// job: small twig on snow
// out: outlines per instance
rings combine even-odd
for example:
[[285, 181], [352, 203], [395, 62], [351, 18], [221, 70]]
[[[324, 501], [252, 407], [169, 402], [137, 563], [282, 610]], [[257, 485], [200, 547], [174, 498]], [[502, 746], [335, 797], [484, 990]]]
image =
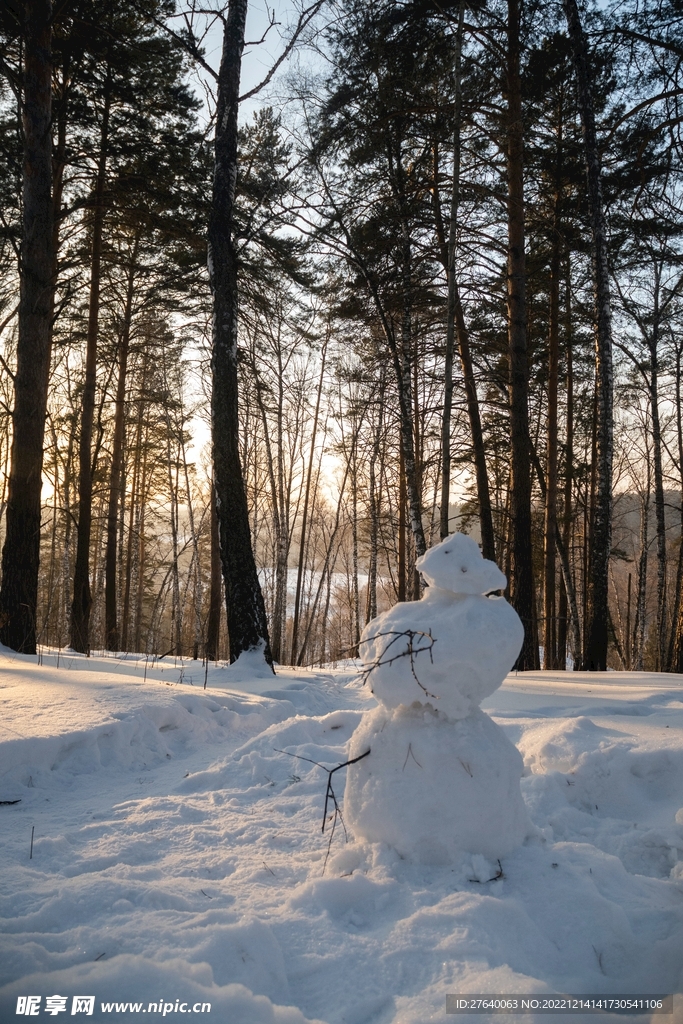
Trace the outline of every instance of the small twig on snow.
[[[505, 878], [500, 859], [497, 860], [498, 868], [498, 872], [491, 878], [489, 878], [484, 884], [486, 884]], [[470, 878], [468, 881], [475, 884], [482, 884], [481, 879]]]
[[402, 770], [405, 770], [406, 765], [409, 757], [411, 757], [418, 766], [418, 767], [422, 768], [422, 766], [415, 756], [412, 750], [412, 743], [409, 743], [408, 750], [403, 766]]
[[369, 750], [355, 758], [349, 760], [331, 769], [326, 768], [326, 766], [310, 758], [276, 748], [272, 748], [276, 751], [311, 763], [319, 767], [328, 772], [328, 780], [326, 792], [323, 818], [321, 831], [324, 833], [327, 816], [327, 810], [330, 798], [332, 799], [335, 809], [339, 814], [346, 835], [345, 828], [331, 782], [331, 776], [336, 772], [367, 757], [371, 751]]
[[323, 868], [323, 876], [327, 864], [338, 819], [341, 823], [344, 831], [345, 840], [349, 840], [342, 814], [332, 784], [332, 775], [336, 772], [363, 759], [370, 754], [370, 750], [331, 769], [313, 759], [277, 748], [273, 748], [278, 752], [306, 761], [320, 767], [328, 773], [328, 777], [321, 831], [324, 835], [329, 800], [333, 800], [334, 812], [328, 845]]
[[601, 973], [604, 975], [606, 974], [602, 961], [602, 953], [599, 953], [594, 945], [591, 946], [596, 956]]

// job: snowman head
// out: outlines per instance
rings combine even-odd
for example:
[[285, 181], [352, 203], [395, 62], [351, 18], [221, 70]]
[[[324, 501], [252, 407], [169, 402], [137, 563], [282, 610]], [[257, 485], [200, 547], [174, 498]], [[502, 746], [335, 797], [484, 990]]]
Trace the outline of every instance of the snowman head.
[[507, 581], [505, 576], [492, 561], [484, 559], [477, 543], [470, 537], [461, 533], [456, 533], [430, 549], [416, 561], [416, 566], [431, 586], [457, 594], [482, 595], [505, 588]]

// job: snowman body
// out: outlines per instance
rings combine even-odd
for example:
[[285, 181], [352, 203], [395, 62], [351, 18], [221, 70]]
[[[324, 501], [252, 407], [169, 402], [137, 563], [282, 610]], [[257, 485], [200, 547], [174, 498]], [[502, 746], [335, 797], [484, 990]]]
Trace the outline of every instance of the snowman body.
[[505, 577], [492, 562], [483, 559], [474, 540], [458, 533], [427, 552], [416, 564], [430, 585], [420, 602], [400, 603], [368, 624], [361, 640], [361, 653], [367, 681], [380, 706], [365, 715], [350, 743], [350, 760], [369, 750], [371, 755], [349, 767], [344, 800], [345, 819], [358, 837], [391, 845], [406, 859], [424, 863], [450, 863], [462, 852], [479, 853], [492, 860], [507, 854], [521, 843], [531, 827], [520, 791], [523, 758], [501, 730], [478, 706], [499, 686], [514, 663], [523, 641], [523, 627], [516, 613], [503, 598], [486, 595], [505, 586]]

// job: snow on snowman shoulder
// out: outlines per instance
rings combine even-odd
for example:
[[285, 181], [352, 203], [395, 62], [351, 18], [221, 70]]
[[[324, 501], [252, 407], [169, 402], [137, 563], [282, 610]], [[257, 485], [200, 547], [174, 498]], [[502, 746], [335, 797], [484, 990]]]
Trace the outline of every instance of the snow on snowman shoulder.
[[501, 685], [521, 649], [524, 634], [520, 619], [504, 598], [486, 596], [505, 587], [506, 578], [493, 562], [484, 559], [474, 539], [457, 533], [425, 553], [416, 564], [429, 586], [420, 602], [401, 602], [366, 625], [360, 647], [364, 675], [380, 706], [365, 715], [350, 744], [350, 760], [370, 749], [370, 756], [349, 767], [344, 800], [345, 818], [357, 837], [390, 844], [406, 859], [426, 863], [450, 863], [464, 851], [496, 860], [518, 846], [532, 828], [521, 795], [522, 757], [500, 728], [480, 709], [479, 703]]

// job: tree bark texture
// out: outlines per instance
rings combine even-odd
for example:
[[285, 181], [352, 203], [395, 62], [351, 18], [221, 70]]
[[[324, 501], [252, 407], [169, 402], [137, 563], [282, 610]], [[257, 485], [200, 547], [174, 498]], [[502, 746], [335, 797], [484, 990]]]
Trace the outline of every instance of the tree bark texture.
[[404, 462], [404, 448], [400, 444], [399, 451], [399, 478], [398, 511], [397, 594], [397, 598], [400, 603], [406, 600], [406, 486]]
[[135, 237], [129, 266], [125, 305], [119, 345], [118, 360], [119, 364], [115, 405], [114, 433], [110, 477], [110, 487], [107, 520], [107, 534], [105, 560], [105, 633], [107, 650], [117, 651], [121, 648], [117, 611], [117, 540], [120, 502], [123, 491], [123, 454], [125, 431], [125, 402], [134, 288], [139, 237], [139, 232]]
[[679, 473], [681, 477], [680, 508], [681, 537], [682, 541], [680, 545], [674, 593], [674, 602], [671, 638], [668, 655], [668, 671], [683, 672], [683, 513], [683, 414], [681, 405], [682, 393], [681, 383], [682, 369], [682, 349], [679, 344], [676, 348], [675, 375], [676, 413], [678, 460]]
[[495, 561], [495, 544], [491, 500], [479, 403], [471, 355], [469, 334], [459, 291], [456, 271], [457, 231], [460, 197], [461, 120], [461, 60], [465, 5], [461, 0], [458, 13], [454, 75], [455, 93], [454, 104], [453, 167], [448, 239], [445, 233], [438, 190], [438, 150], [435, 146], [434, 203], [437, 235], [441, 252], [441, 257], [447, 276], [448, 295], [444, 376], [444, 407], [442, 421], [442, 447], [440, 525], [440, 539], [445, 539], [449, 532], [450, 481], [451, 466], [450, 439], [452, 407], [454, 350], [456, 338], [462, 371], [472, 441], [479, 512], [482, 552], [485, 558]]
[[656, 275], [651, 329], [649, 333], [648, 344], [650, 355], [650, 379], [649, 383], [651, 416], [656, 533], [657, 537], [657, 618], [656, 625], [658, 638], [656, 667], [658, 671], [666, 670], [667, 652], [667, 564], [664, 480], [662, 460], [662, 435], [659, 408], [659, 307], [660, 277], [659, 268], [655, 268]]
[[545, 514], [544, 547], [544, 666], [545, 670], [555, 670], [558, 666], [555, 605], [556, 573], [557, 489], [558, 457], [558, 384], [559, 362], [559, 289], [560, 259], [557, 217], [559, 193], [556, 197], [556, 211], [552, 247], [550, 287], [548, 389], [546, 475], [547, 484]]
[[416, 445], [416, 423], [413, 413], [414, 391], [412, 385], [413, 360], [412, 313], [413, 298], [412, 291], [412, 244], [407, 217], [402, 220], [402, 289], [403, 313], [401, 327], [401, 343], [400, 358], [402, 371], [398, 380], [400, 394], [399, 398], [401, 411], [401, 436], [406, 484], [408, 512], [416, 559], [426, 552], [426, 545], [422, 520], [422, 500], [418, 451]]
[[[454, 78], [454, 92], [453, 167], [448, 239], [446, 257], [447, 285], [448, 289], [446, 339], [444, 366], [444, 397], [441, 451], [442, 456], [441, 477], [440, 540], [445, 539], [449, 534], [449, 523], [451, 456], [450, 450], [453, 384], [453, 363], [455, 336], [455, 267], [460, 186], [461, 130], [461, 59], [464, 21], [464, 0], [460, 0], [455, 43]], [[438, 149], [435, 145], [434, 192], [437, 228], [442, 218], [438, 193]], [[446, 243], [442, 227], [440, 242]]]
[[50, 354], [52, 295], [54, 287], [51, 113], [52, 41], [52, 0], [26, 0], [24, 11], [24, 72], [22, 116], [24, 137], [23, 166], [23, 205], [20, 280], [19, 329], [14, 387], [13, 433], [0, 596], [0, 640], [12, 649], [33, 655], [36, 651], [36, 621], [41, 519], [41, 484]]
[[[562, 543], [567, 559], [567, 580], [570, 585], [568, 589], [563, 572], [560, 583], [557, 646], [560, 669], [566, 669], [567, 637], [571, 636], [570, 644], [574, 668], [578, 668], [581, 663], [580, 639], [581, 635], [574, 583], [569, 562], [572, 527], [572, 507], [574, 444], [574, 387], [571, 306], [571, 273], [569, 260], [567, 258], [565, 291], [566, 343], [566, 417], [564, 504], [562, 530]], [[573, 592], [573, 601], [570, 601], [570, 592]]]
[[[401, 443], [407, 502], [407, 510], [416, 559], [426, 552], [426, 544], [422, 520], [422, 500], [419, 461], [419, 453], [415, 445], [416, 435], [413, 407], [413, 384], [412, 380], [414, 355], [413, 322], [413, 243], [408, 205], [408, 194], [402, 142], [397, 139], [387, 143], [387, 159], [390, 181], [398, 211], [400, 236], [399, 244], [402, 312], [399, 344], [393, 327], [389, 327], [386, 317], [382, 317], [384, 329], [389, 343], [396, 375], [400, 416]], [[380, 302], [375, 291], [376, 303]]]
[[212, 501], [210, 512], [211, 519], [210, 534], [211, 554], [210, 577], [210, 591], [206, 638], [205, 656], [207, 660], [217, 661], [218, 657], [220, 626], [221, 582], [221, 568], [218, 520], [214, 501]]
[[583, 667], [589, 670], [605, 670], [607, 666], [608, 626], [608, 572], [611, 543], [613, 436], [613, 383], [611, 307], [607, 235], [602, 198], [601, 177], [587, 46], [576, 0], [563, 0], [576, 73], [584, 142], [592, 239], [592, 260], [595, 300], [595, 342], [597, 419], [596, 468], [596, 491], [590, 542], [590, 567]]
[[539, 667], [532, 556], [530, 442], [528, 408], [528, 372], [525, 281], [525, 223], [523, 165], [523, 133], [520, 68], [520, 12], [518, 0], [508, 0], [508, 43], [506, 84], [508, 125], [506, 155], [508, 187], [508, 252], [507, 297], [510, 388], [511, 479], [511, 564], [510, 599], [524, 626], [525, 638], [516, 668], [524, 671]]
[[96, 391], [97, 349], [101, 282], [101, 263], [104, 217], [104, 197], [108, 148], [108, 137], [110, 102], [110, 84], [108, 80], [105, 94], [96, 182], [93, 200], [90, 288], [84, 386], [83, 390], [79, 447], [79, 502], [73, 596], [71, 615], [71, 647], [84, 654], [90, 653], [90, 617], [92, 606], [92, 598], [89, 575], [91, 527], [92, 523], [92, 439]]
[[648, 472], [647, 489], [641, 497], [640, 522], [640, 554], [638, 568], [638, 580], [637, 599], [633, 635], [633, 666], [636, 671], [642, 671], [643, 667], [645, 640], [646, 600], [648, 556], [649, 541], [648, 530], [650, 507], [650, 478]]
[[327, 333], [321, 352], [321, 364], [312, 429], [310, 450], [306, 475], [306, 481], [299, 546], [296, 589], [295, 595], [290, 662], [297, 665], [298, 643], [303, 579], [308, 538], [307, 532], [310, 501], [311, 485], [313, 474], [314, 457], [317, 440], [317, 432], [325, 370], [327, 348], [329, 340], [329, 332]]
[[142, 501], [144, 501], [144, 468], [142, 472], [142, 486], [140, 486], [141, 468], [146, 460], [143, 460], [143, 423], [145, 408], [145, 394], [147, 382], [148, 356], [145, 350], [142, 360], [142, 370], [133, 451], [133, 470], [128, 521], [128, 532], [123, 591], [122, 610], [121, 644], [124, 651], [129, 651], [130, 621], [131, 589], [134, 557], [133, 550], [136, 518]]
[[376, 407], [376, 420], [374, 425], [372, 453], [369, 464], [369, 488], [370, 522], [369, 555], [366, 624], [377, 616], [377, 582], [380, 498], [378, 494], [376, 469], [380, 454], [384, 412], [385, 380], [384, 368], [381, 368]]
[[219, 528], [221, 558], [226, 594], [230, 660], [235, 661], [244, 651], [261, 648], [267, 664], [272, 664], [265, 608], [253, 553], [246, 495], [239, 454], [238, 377], [237, 369], [238, 291], [237, 257], [233, 239], [233, 216], [237, 171], [239, 84], [248, 0], [232, 0], [224, 27], [223, 46], [218, 81], [215, 140], [215, 168], [208, 237], [209, 274], [213, 299], [212, 368], [212, 445], [215, 497]]

